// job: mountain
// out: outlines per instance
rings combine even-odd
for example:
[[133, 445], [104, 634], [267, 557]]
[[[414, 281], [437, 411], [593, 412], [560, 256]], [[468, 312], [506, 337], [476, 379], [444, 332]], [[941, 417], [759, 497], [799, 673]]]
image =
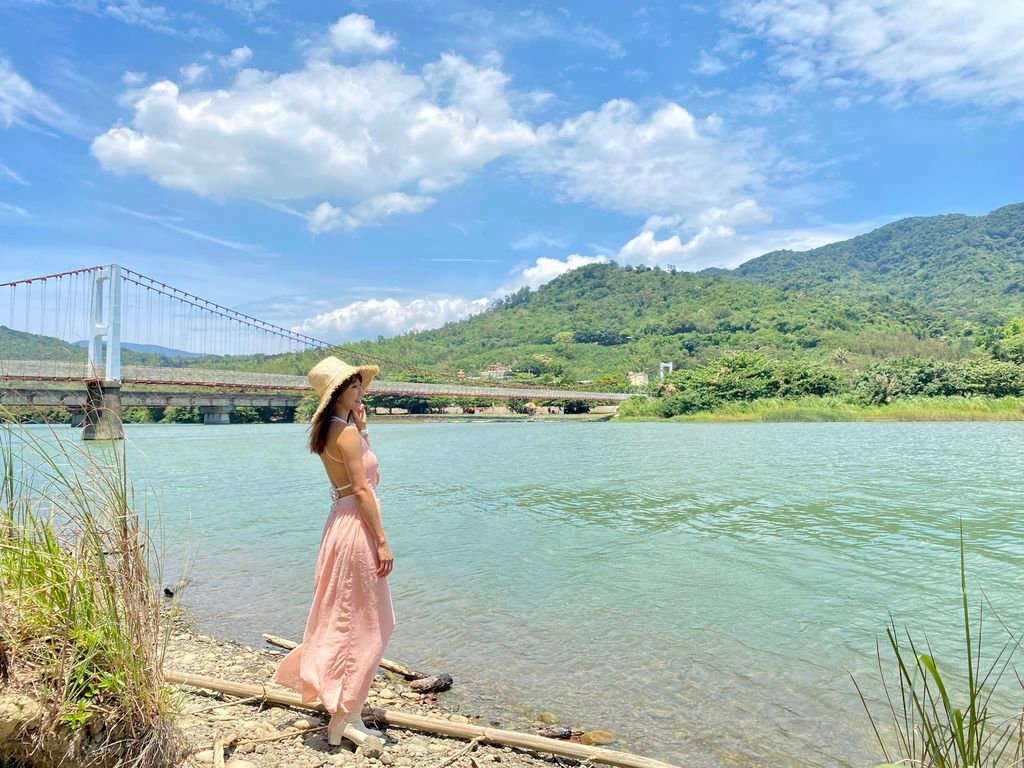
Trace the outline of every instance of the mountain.
[[86, 350], [78, 347], [74, 344], [52, 337], [18, 331], [0, 325], [0, 360], [53, 360], [86, 362], [87, 357]]
[[[142, 344], [127, 342], [121, 342], [122, 354], [126, 351], [136, 352], [142, 355], [154, 355], [166, 358], [197, 358], [205, 356], [201, 353], [192, 352], [170, 348], [152, 344]], [[90, 342], [82, 340], [74, 343], [75, 346], [87, 348]]]
[[628, 370], [649, 370], [663, 360], [686, 366], [710, 360], [728, 350], [757, 350], [778, 358], [829, 359], [835, 349], [842, 347], [856, 363], [905, 353], [955, 358], [973, 346], [964, 324], [883, 295], [839, 296], [779, 288], [734, 278], [611, 264], [593, 264], [569, 272], [533, 291], [524, 289], [499, 302], [484, 313], [444, 327], [378, 341], [347, 345], [365, 354], [398, 361], [401, 365], [464, 371], [473, 376], [494, 362], [510, 366], [522, 373], [568, 380], [589, 379], [611, 372], [621, 376]]
[[986, 215], [974, 217], [959, 214], [902, 219], [852, 239], [803, 252], [776, 251], [755, 258], [732, 271], [734, 276], [784, 289], [827, 291], [831, 294], [859, 296], [882, 293], [951, 317], [962, 317], [987, 325], [999, 325], [1013, 316], [1024, 314], [1024, 202], [1002, 207]]

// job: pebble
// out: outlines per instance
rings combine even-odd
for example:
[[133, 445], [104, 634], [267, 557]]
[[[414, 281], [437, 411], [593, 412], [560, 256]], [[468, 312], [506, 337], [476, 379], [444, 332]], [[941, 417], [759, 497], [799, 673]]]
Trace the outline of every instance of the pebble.
[[214, 761], [214, 750], [205, 750], [195, 754], [194, 759], [198, 762], [205, 765], [212, 765]]
[[546, 711], [539, 714], [538, 719], [542, 724], [548, 725], [552, 725], [558, 722], [559, 718], [555, 714], [551, 712]]
[[612, 743], [617, 739], [611, 732], [603, 730], [594, 730], [583, 733], [580, 739], [580, 743], [586, 745], [600, 745]]
[[396, 698], [396, 692], [390, 688], [386, 688], [381, 691], [377, 694], [380, 698], [388, 700], [392, 700]]
[[232, 758], [225, 763], [225, 768], [257, 768], [252, 762], [242, 759]]
[[470, 718], [463, 715], [453, 715], [449, 718], [451, 722], [463, 724], [468, 724], [471, 722]]
[[291, 723], [289, 727], [298, 730], [305, 730], [314, 726], [308, 719], [304, 718], [300, 718]]

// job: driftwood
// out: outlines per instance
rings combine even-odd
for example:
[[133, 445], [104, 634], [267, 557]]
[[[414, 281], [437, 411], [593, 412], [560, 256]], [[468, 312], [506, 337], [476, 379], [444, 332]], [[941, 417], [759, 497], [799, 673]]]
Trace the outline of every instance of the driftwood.
[[445, 672], [439, 675], [415, 680], [410, 683], [410, 688], [414, 691], [422, 694], [438, 692], [450, 689], [454, 681], [451, 676]]
[[[419, 672], [399, 663], [386, 659], [381, 659], [379, 667], [399, 675], [407, 680], [416, 680], [432, 676], [427, 673]], [[291, 650], [297, 647], [298, 643], [285, 638], [265, 633], [262, 634], [263, 638], [267, 643], [287, 650]]]
[[[535, 735], [453, 722], [446, 720], [379, 708], [365, 708], [366, 712], [379, 722], [398, 727], [467, 740], [479, 739], [481, 743], [494, 744], [573, 758], [595, 764], [615, 766], [622, 768], [677, 768], [669, 764], [649, 758], [603, 748], [549, 739]], [[258, 697], [268, 703], [323, 712], [320, 702], [303, 702], [298, 694], [270, 690], [264, 685], [255, 685], [165, 670], [164, 677], [166, 682], [213, 690], [241, 697]]]

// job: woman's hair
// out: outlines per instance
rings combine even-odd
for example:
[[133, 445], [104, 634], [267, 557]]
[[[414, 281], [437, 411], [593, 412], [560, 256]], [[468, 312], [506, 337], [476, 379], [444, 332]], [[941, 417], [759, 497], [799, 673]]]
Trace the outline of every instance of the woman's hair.
[[318, 455], [323, 453], [327, 446], [327, 438], [332, 416], [334, 416], [335, 407], [338, 399], [345, 390], [357, 379], [362, 380], [360, 374], [356, 373], [346, 379], [338, 386], [334, 390], [330, 397], [327, 406], [320, 411], [311, 424], [309, 445], [310, 451]]

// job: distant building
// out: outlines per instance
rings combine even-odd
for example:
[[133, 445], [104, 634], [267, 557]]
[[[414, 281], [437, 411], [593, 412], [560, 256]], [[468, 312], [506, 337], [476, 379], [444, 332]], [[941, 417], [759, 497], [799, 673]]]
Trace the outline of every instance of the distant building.
[[457, 376], [457, 380], [461, 381], [465, 381], [466, 379], [466, 374], [464, 370], [460, 369], [457, 373], [456, 378]]
[[496, 363], [490, 365], [487, 369], [480, 371], [480, 378], [502, 379], [506, 379], [511, 371], [511, 367], [506, 366]]
[[628, 372], [627, 375], [630, 385], [634, 387], [641, 387], [648, 384], [650, 378], [648, 372]]

